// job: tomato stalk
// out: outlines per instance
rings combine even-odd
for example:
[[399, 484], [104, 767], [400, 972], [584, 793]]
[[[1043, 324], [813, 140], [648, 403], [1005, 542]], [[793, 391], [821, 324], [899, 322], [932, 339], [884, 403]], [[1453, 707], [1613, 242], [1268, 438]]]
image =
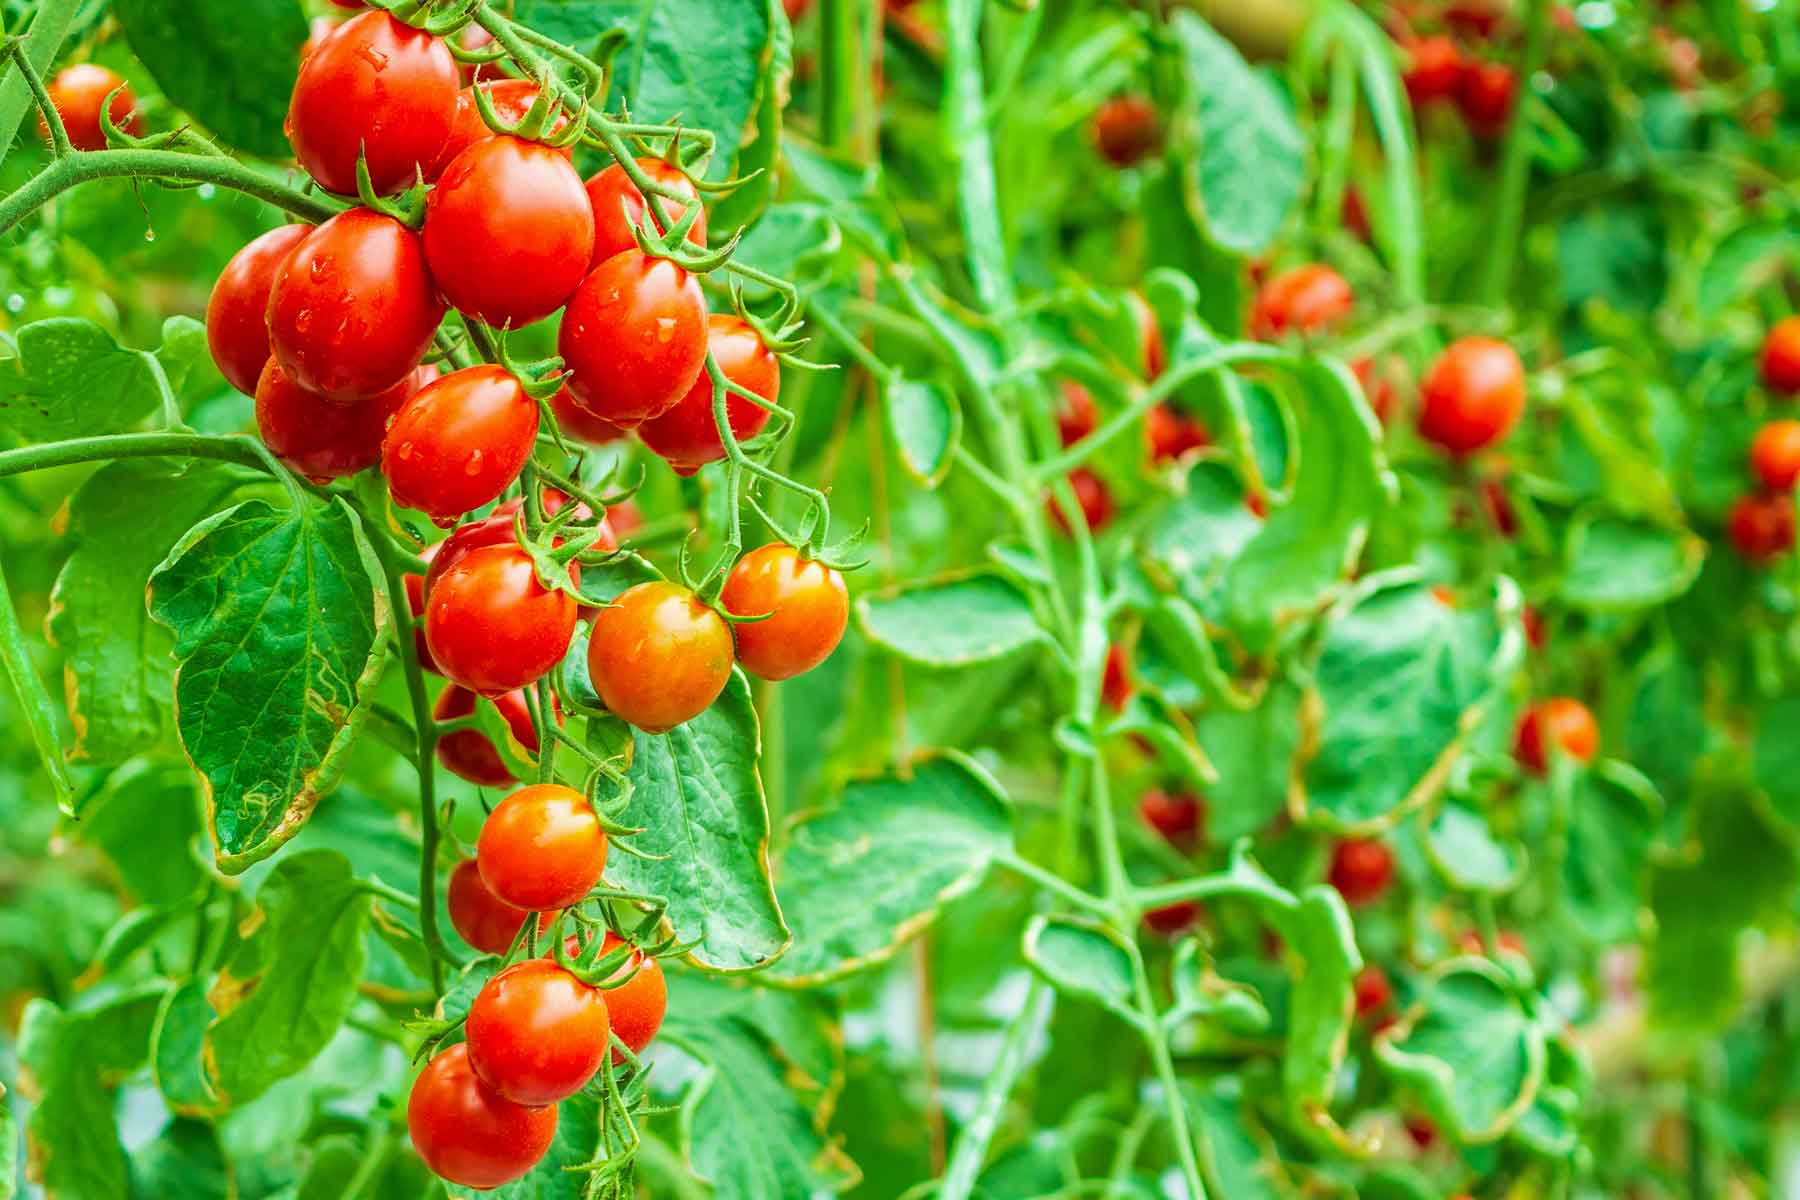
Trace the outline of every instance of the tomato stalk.
[[[20, 65], [30, 64], [31, 68], [40, 74], [51, 66], [73, 22], [80, 0], [43, 0], [35, 7], [29, 29], [24, 35], [20, 49]], [[8, 74], [0, 84], [0, 162], [12, 146], [20, 124], [33, 99], [26, 77]]]

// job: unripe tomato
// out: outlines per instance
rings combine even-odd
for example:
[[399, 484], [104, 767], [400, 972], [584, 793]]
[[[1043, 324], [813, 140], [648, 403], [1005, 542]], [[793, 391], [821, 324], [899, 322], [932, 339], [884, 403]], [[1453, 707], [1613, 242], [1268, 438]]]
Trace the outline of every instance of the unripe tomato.
[[1102, 703], [1115, 712], [1120, 712], [1126, 707], [1135, 691], [1127, 653], [1115, 644], [1109, 646], [1104, 663], [1101, 691]]
[[1785, 393], [1800, 392], [1800, 316], [1789, 316], [1775, 323], [1767, 333], [1761, 354], [1761, 374], [1766, 385], [1773, 390]]
[[[647, 208], [643, 193], [616, 161], [590, 178], [585, 187], [594, 217], [595, 236], [590, 266], [596, 267], [627, 250], [638, 250], [634, 228], [643, 226]], [[690, 179], [680, 170], [658, 159], [639, 157], [635, 163], [652, 182], [670, 187], [692, 203], [699, 203], [698, 193]], [[680, 202], [664, 197], [659, 202], [672, 225], [655, 224], [654, 229], [663, 234], [686, 213]], [[698, 248], [706, 246], [706, 215], [703, 207], [689, 228], [686, 239]]]
[[1150, 407], [1145, 414], [1145, 435], [1150, 458], [1153, 464], [1163, 464], [1177, 461], [1193, 452], [1204, 448], [1210, 444], [1210, 435], [1203, 424], [1165, 404], [1159, 404]]
[[[497, 135], [496, 131], [488, 126], [474, 95], [474, 86], [465, 86], [458, 92], [451, 132], [433, 168], [426, 175], [427, 182], [435, 182], [454, 158], [472, 145]], [[516, 79], [498, 79], [479, 83], [498, 119], [513, 127], [527, 116], [540, 91], [538, 85], [528, 80]], [[551, 125], [552, 135], [567, 127], [568, 115], [560, 111]], [[573, 146], [568, 144], [555, 150], [561, 157], [572, 160]], [[471, 24], [470, 29], [480, 28]]]
[[299, 163], [325, 190], [353, 196], [357, 191], [356, 169], [359, 152], [365, 155], [371, 184], [377, 196], [402, 191], [435, 165], [452, 128], [460, 79], [455, 60], [441, 39], [405, 24], [383, 11], [370, 11], [352, 18], [324, 37], [303, 61], [293, 91], [285, 127]]
[[[1094, 471], [1086, 467], [1077, 467], [1069, 473], [1068, 479], [1089, 532], [1098, 532], [1111, 522], [1115, 509], [1110, 489]], [[1052, 522], [1059, 532], [1067, 536], [1071, 532], [1061, 506], [1053, 495], [1046, 498], [1046, 508]]]
[[550, 405], [557, 421], [557, 427], [564, 437], [595, 446], [607, 444], [628, 436], [628, 431], [589, 412], [576, 401], [566, 384], [551, 397]]
[[293, 470], [319, 484], [354, 473], [379, 463], [386, 425], [407, 401], [419, 382], [416, 373], [382, 393], [353, 406], [343, 406], [301, 387], [272, 356], [265, 365], [255, 388], [257, 430], [264, 444]]
[[1463, 74], [1462, 56], [1455, 42], [1449, 36], [1437, 35], [1416, 40], [1407, 49], [1408, 63], [1403, 75], [1404, 85], [1415, 108], [1450, 98], [1455, 94]]
[[[637, 432], [646, 446], [669, 462], [678, 475], [691, 475], [702, 466], [726, 457], [714, 413], [714, 383], [709, 371], [702, 369], [691, 388], [669, 411], [641, 423]], [[736, 315], [715, 314], [708, 317], [708, 345], [722, 372], [730, 381], [772, 403], [779, 397], [780, 364], [753, 327]], [[756, 435], [766, 426], [771, 413], [743, 397], [727, 392], [726, 413], [732, 433], [740, 442]]]
[[1562, 752], [1582, 762], [1591, 761], [1598, 749], [1599, 730], [1591, 711], [1579, 701], [1568, 697], [1553, 697], [1527, 708], [1518, 722], [1515, 735], [1515, 758], [1530, 772], [1541, 775], [1548, 769], [1548, 747], [1553, 744]]
[[1150, 99], [1142, 95], [1130, 94], [1113, 97], [1102, 104], [1093, 117], [1092, 133], [1096, 147], [1101, 155], [1114, 166], [1124, 168], [1131, 167], [1158, 149], [1161, 139], [1157, 109]]
[[1066, 449], [1093, 432], [1098, 428], [1098, 411], [1090, 390], [1078, 383], [1066, 380], [1061, 382], [1062, 402], [1056, 417], [1061, 445]]
[[447, 1181], [479, 1190], [489, 1190], [524, 1176], [546, 1155], [558, 1126], [555, 1106], [532, 1108], [505, 1099], [479, 1079], [470, 1066], [467, 1043], [460, 1043], [436, 1054], [414, 1082], [408, 1102], [408, 1125], [413, 1145], [428, 1168]]
[[1354, 295], [1350, 285], [1338, 272], [1323, 264], [1309, 263], [1292, 269], [1274, 277], [1260, 287], [1252, 304], [1249, 326], [1252, 337], [1271, 340], [1290, 333], [1308, 334], [1320, 332], [1344, 318], [1352, 308]]
[[531, 784], [509, 795], [487, 815], [478, 839], [476, 860], [483, 880], [497, 898], [513, 907], [539, 912], [570, 907], [580, 902], [599, 881], [606, 865], [607, 838], [590, 803], [581, 793], [560, 784]]
[[[665, 1016], [667, 1004], [667, 984], [658, 961], [634, 947], [628, 960], [604, 982], [609, 984], [623, 978], [619, 985], [603, 988], [614, 1034], [635, 1054], [641, 1054], [658, 1032]], [[626, 943], [610, 931], [605, 935], [601, 951], [602, 958]], [[623, 1062], [624, 1056], [614, 1049], [613, 1057], [615, 1064]]]
[[[46, 89], [55, 110], [61, 119], [71, 144], [75, 149], [86, 151], [104, 150], [108, 145], [100, 114], [108, 95], [126, 83], [119, 75], [104, 66], [89, 63], [67, 66], [49, 82]], [[115, 125], [133, 136], [142, 134], [142, 120], [134, 113], [136, 97], [128, 87], [120, 91], [107, 109]], [[50, 130], [40, 115], [38, 123], [41, 136], [48, 142]]]
[[1354, 1009], [1357, 1019], [1367, 1019], [1382, 1013], [1391, 1005], [1393, 998], [1392, 986], [1386, 974], [1377, 966], [1367, 965], [1357, 975], [1353, 982]]
[[1394, 871], [1394, 859], [1391, 850], [1382, 842], [1370, 839], [1344, 839], [1335, 844], [1327, 876], [1328, 882], [1352, 905], [1366, 904], [1380, 897], [1391, 883]]
[[469, 1065], [478, 1077], [506, 1099], [529, 1106], [551, 1105], [580, 1091], [601, 1067], [610, 1047], [608, 1004], [599, 991], [550, 959], [521, 960], [497, 973], [481, 988], [469, 1009], [466, 1026]]
[[[457, 730], [439, 737], [436, 748], [437, 760], [452, 774], [482, 787], [504, 787], [516, 782], [491, 740], [477, 728]], [[523, 688], [493, 698], [491, 702], [506, 722], [513, 738], [529, 753], [536, 754], [539, 749], [539, 739]], [[452, 683], [439, 696], [433, 711], [434, 719], [442, 723], [474, 715], [478, 699], [474, 693]], [[560, 720], [559, 703], [553, 695], [551, 701], [553, 712]]]
[[[353, 208], [328, 220], [307, 234], [277, 266], [269, 293], [268, 324], [271, 349], [286, 371], [305, 388], [339, 402], [352, 403], [393, 386], [419, 364], [446, 310], [429, 274], [421, 239], [397, 221], [365, 208]], [[383, 11], [369, 15], [389, 20]]]
[[[457, 864], [450, 876], [446, 897], [447, 907], [453, 928], [471, 947], [485, 954], [504, 955], [531, 912], [506, 903], [493, 893], [481, 876], [475, 859], [465, 859]], [[540, 936], [548, 931], [554, 920], [553, 912], [536, 913]]]
[[1418, 428], [1422, 437], [1456, 456], [1464, 456], [1504, 438], [1517, 423], [1525, 404], [1524, 370], [1517, 354], [1509, 344], [1489, 337], [1472, 336], [1459, 339], [1446, 348], [1429, 369], [1422, 384]]
[[570, 373], [567, 384], [576, 401], [594, 415], [627, 429], [667, 411], [687, 393], [703, 370], [707, 351], [706, 308], [698, 281], [678, 265], [631, 249], [604, 261], [585, 278], [568, 301], [559, 332], [558, 349]]
[[1151, 931], [1165, 937], [1174, 937], [1198, 923], [1201, 913], [1199, 902], [1192, 900], [1184, 900], [1150, 909], [1143, 914], [1143, 923]]
[[1491, 139], [1505, 133], [1514, 105], [1517, 87], [1517, 75], [1509, 65], [1495, 62], [1479, 62], [1465, 67], [1457, 84], [1457, 103], [1471, 132], [1478, 137]]
[[840, 642], [848, 622], [848, 595], [841, 573], [819, 562], [802, 559], [794, 548], [782, 543], [769, 543], [744, 556], [731, 570], [719, 599], [725, 610], [737, 616], [772, 614], [762, 621], [738, 623], [734, 627], [737, 658], [748, 671], [764, 679], [783, 680], [808, 671], [825, 660]]
[[495, 545], [472, 550], [431, 585], [427, 597], [426, 638], [432, 654], [446, 678], [491, 698], [533, 682], [560, 663], [574, 634], [577, 601], [565, 591], [547, 589], [538, 581], [531, 557], [517, 545]]
[[301, 224], [286, 224], [258, 236], [237, 252], [220, 274], [209, 297], [205, 321], [209, 350], [224, 379], [237, 390], [254, 397], [259, 376], [271, 353], [268, 326], [268, 300], [276, 268], [312, 228]]
[[506, 135], [483, 138], [456, 156], [428, 196], [423, 240], [430, 271], [445, 299], [461, 312], [496, 328], [518, 328], [547, 316], [563, 306], [587, 272], [593, 237], [593, 218], [579, 175], [566, 157], [545, 145]]
[[588, 649], [588, 661], [592, 685], [606, 707], [626, 722], [651, 733], [663, 733], [703, 713], [721, 693], [730, 677], [734, 649], [731, 631], [724, 619], [685, 587], [666, 581], [651, 581], [631, 587], [602, 609], [595, 619]]
[[382, 467], [396, 504], [424, 512], [439, 524], [448, 524], [465, 513], [494, 501], [511, 485], [532, 453], [539, 426], [539, 410], [517, 378], [500, 366], [485, 364], [454, 371], [418, 392], [401, 411], [388, 430], [383, 446]]
[[1766, 563], [1782, 555], [1792, 548], [1795, 538], [1795, 518], [1792, 497], [1784, 492], [1749, 493], [1734, 504], [1728, 516], [1728, 531], [1733, 544], [1742, 556], [1753, 563]]
[[1204, 805], [1199, 797], [1191, 793], [1169, 793], [1157, 788], [1143, 793], [1138, 806], [1140, 818], [1178, 850], [1190, 850], [1199, 841], [1204, 815]]
[[1770, 422], [1761, 427], [1752, 441], [1750, 456], [1753, 471], [1766, 489], [1779, 492], [1791, 491], [1800, 477], [1800, 420], [1784, 419]]

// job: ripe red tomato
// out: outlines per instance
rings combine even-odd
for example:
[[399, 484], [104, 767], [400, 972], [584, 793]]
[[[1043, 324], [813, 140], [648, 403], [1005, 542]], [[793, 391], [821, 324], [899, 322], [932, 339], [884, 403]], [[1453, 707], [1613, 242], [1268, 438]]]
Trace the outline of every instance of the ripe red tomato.
[[1173, 937], [1187, 930], [1199, 921], [1201, 909], [1197, 901], [1184, 900], [1150, 909], [1145, 912], [1142, 919], [1145, 926], [1153, 932], [1165, 937]]
[[421, 1159], [436, 1175], [455, 1184], [486, 1191], [524, 1176], [546, 1155], [557, 1128], [557, 1109], [553, 1106], [533, 1108], [506, 1100], [481, 1080], [471, 1068], [467, 1043], [460, 1043], [436, 1054], [414, 1082], [408, 1102], [408, 1124], [412, 1142]]
[[216, 365], [230, 386], [247, 395], [255, 396], [257, 381], [271, 353], [267, 318], [269, 294], [276, 268], [310, 230], [309, 226], [289, 223], [258, 236], [237, 252], [220, 274], [209, 297], [205, 322], [209, 349]]
[[1496, 138], [1505, 132], [1514, 106], [1517, 88], [1517, 75], [1509, 65], [1496, 62], [1478, 62], [1464, 67], [1457, 85], [1457, 103], [1471, 132], [1480, 138]]
[[1789, 316], [1775, 323], [1768, 331], [1761, 351], [1761, 374], [1766, 385], [1773, 390], [1785, 393], [1800, 392], [1800, 316]]
[[[439, 762], [453, 774], [479, 786], [502, 787], [516, 782], [492, 741], [476, 728], [455, 730], [438, 739], [436, 750]], [[491, 702], [506, 721], [512, 736], [527, 751], [535, 755], [539, 748], [539, 741], [523, 688], [494, 697]], [[477, 695], [465, 688], [451, 683], [440, 695], [432, 712], [436, 720], [446, 722], [472, 716], [476, 710]], [[560, 722], [560, 703], [552, 695], [551, 702], [553, 712]]]
[[1336, 843], [1327, 876], [1328, 882], [1352, 905], [1366, 904], [1380, 897], [1390, 885], [1394, 871], [1393, 853], [1383, 842], [1370, 839], [1345, 839]]
[[315, 51], [324, 38], [336, 29], [341, 22], [337, 18], [330, 16], [316, 16], [309, 21], [309, 35], [301, 47], [298, 58], [302, 63]]
[[[604, 982], [609, 984], [620, 977], [625, 980], [617, 986], [603, 988], [611, 1020], [612, 1032], [635, 1054], [641, 1054], [660, 1029], [667, 1008], [667, 984], [658, 961], [634, 947], [627, 961]], [[626, 943], [610, 931], [605, 935], [601, 951], [602, 958]], [[614, 1063], [622, 1063], [624, 1056], [614, 1049]]]
[[1060, 383], [1062, 401], [1056, 416], [1060, 442], [1065, 449], [1097, 430], [1099, 418], [1098, 410], [1090, 391], [1079, 383], [1065, 380]]
[[581, 901], [600, 879], [607, 859], [607, 838], [590, 803], [581, 793], [560, 784], [532, 784], [512, 793], [489, 813], [478, 837], [476, 859], [482, 879], [497, 898], [514, 907], [538, 912], [567, 908]]
[[461, 312], [496, 328], [518, 328], [548, 316], [562, 306], [586, 274], [593, 239], [593, 218], [579, 175], [566, 157], [543, 144], [505, 135], [483, 138], [456, 156], [428, 196], [423, 240], [430, 271], [445, 299]]
[[1145, 417], [1145, 435], [1151, 461], [1158, 465], [1178, 461], [1193, 452], [1204, 448], [1210, 444], [1210, 435], [1203, 424], [1165, 404], [1156, 404], [1147, 410]]
[[609, 1007], [600, 990], [579, 979], [551, 959], [523, 959], [497, 973], [481, 988], [469, 1009], [466, 1026], [469, 1064], [477, 1076], [507, 1100], [530, 1106], [552, 1105], [580, 1091], [600, 1068], [610, 1047]]
[[748, 671], [764, 679], [783, 680], [812, 669], [826, 659], [841, 641], [848, 619], [848, 593], [841, 573], [819, 562], [802, 559], [794, 548], [782, 543], [769, 543], [745, 555], [731, 570], [719, 599], [725, 610], [737, 616], [772, 614], [765, 620], [734, 625], [737, 658]]
[[1386, 974], [1378, 966], [1368, 965], [1363, 968], [1354, 979], [1353, 987], [1355, 1016], [1360, 1019], [1367, 1019], [1382, 1013], [1391, 1005], [1393, 998], [1392, 986]]
[[1250, 308], [1249, 327], [1252, 336], [1264, 340], [1272, 340], [1290, 333], [1309, 334], [1320, 332], [1344, 318], [1352, 308], [1354, 295], [1350, 285], [1338, 272], [1323, 264], [1308, 263], [1277, 275], [1260, 287]]
[[1728, 533], [1739, 554], [1753, 563], [1766, 563], [1780, 556], [1793, 547], [1795, 535], [1795, 518], [1792, 496], [1784, 492], [1762, 492], [1745, 495], [1734, 504], [1728, 516]]
[[[1111, 522], [1115, 508], [1110, 490], [1102, 479], [1089, 467], [1077, 467], [1069, 473], [1068, 478], [1089, 532], [1098, 532]], [[1046, 498], [1046, 508], [1054, 527], [1066, 536], [1071, 532], [1060, 505], [1052, 495]]]
[[265, 445], [292, 469], [316, 483], [325, 483], [375, 465], [380, 459], [381, 442], [387, 423], [404, 405], [419, 383], [416, 372], [390, 389], [359, 404], [345, 407], [302, 387], [271, 356], [257, 381], [255, 414], [259, 434]]
[[[465, 859], [457, 864], [450, 876], [446, 897], [447, 907], [453, 928], [471, 947], [485, 954], [504, 955], [510, 947], [520, 928], [532, 913], [506, 903], [493, 894], [481, 876], [475, 859]], [[547, 933], [554, 920], [553, 912], [537, 913], [539, 935]]]
[[356, 168], [359, 152], [365, 156], [371, 183], [378, 196], [402, 191], [435, 165], [452, 128], [460, 80], [456, 62], [441, 39], [404, 24], [381, 10], [354, 16], [324, 37], [303, 61], [293, 90], [285, 128], [300, 165], [327, 191], [350, 195], [357, 193]]
[[1104, 663], [1101, 696], [1103, 703], [1115, 712], [1123, 711], [1135, 691], [1128, 656], [1117, 644], [1109, 646]]
[[607, 444], [628, 436], [628, 431], [589, 412], [576, 401], [566, 385], [551, 397], [550, 406], [557, 420], [558, 429], [564, 437], [595, 446]]
[[1204, 804], [1201, 798], [1191, 793], [1169, 793], [1157, 788], [1143, 793], [1138, 806], [1140, 817], [1169, 843], [1181, 850], [1191, 849], [1199, 840], [1204, 817]]
[[[590, 266], [596, 267], [627, 250], [639, 249], [633, 228], [643, 226], [647, 207], [642, 192], [616, 161], [590, 178], [585, 186], [594, 218], [595, 236]], [[668, 186], [693, 203], [699, 203], [698, 193], [693, 184], [682, 171], [658, 159], [639, 157], [636, 164], [653, 182]], [[706, 246], [706, 215], [703, 207], [689, 228], [686, 240], [698, 247]], [[661, 207], [672, 224], [681, 221], [685, 211], [679, 202], [661, 197]], [[660, 234], [670, 228], [659, 223], [654, 226]]]
[[[473, 86], [465, 86], [458, 92], [451, 132], [433, 168], [426, 175], [427, 182], [435, 182], [455, 157], [472, 145], [497, 135], [487, 124], [475, 99]], [[528, 80], [516, 79], [496, 79], [479, 84], [499, 119], [509, 125], [515, 125], [527, 116], [540, 91], [538, 85]], [[552, 135], [564, 130], [568, 122], [567, 114], [560, 111], [551, 126]], [[557, 148], [555, 152], [572, 161], [573, 145]], [[478, 30], [479, 26], [471, 25], [467, 29]]]
[[559, 331], [558, 348], [570, 373], [567, 384], [576, 401], [596, 416], [628, 429], [667, 411], [688, 392], [702, 372], [707, 351], [706, 306], [697, 279], [669, 260], [651, 258], [634, 249], [615, 255], [593, 270], [569, 298]]
[[539, 426], [539, 410], [517, 378], [500, 366], [484, 364], [451, 372], [417, 393], [394, 420], [383, 443], [382, 466], [396, 504], [424, 512], [441, 525], [495, 500], [511, 485], [532, 453]]
[[1422, 384], [1418, 426], [1421, 436], [1457, 457], [1464, 456], [1506, 437], [1521, 416], [1525, 402], [1524, 370], [1517, 354], [1509, 344], [1489, 337], [1472, 336], [1459, 339], [1446, 348], [1429, 369]]
[[[428, 271], [420, 237], [393, 219], [364, 208], [352, 208], [310, 231], [276, 268], [270, 290], [267, 316], [271, 348], [285, 370], [305, 388], [339, 402], [352, 403], [390, 388], [415, 368], [428, 348], [445, 310]], [[387, 20], [384, 11], [369, 14]]]
[[1579, 701], [1568, 697], [1554, 697], [1527, 708], [1520, 718], [1515, 732], [1515, 757], [1530, 772], [1541, 775], [1548, 769], [1548, 748], [1552, 743], [1563, 752], [1582, 762], [1591, 761], [1599, 746], [1599, 730], [1591, 711]]
[[[516, 546], [516, 516], [523, 502], [521, 498], [515, 497], [496, 507], [488, 517], [460, 525], [439, 545], [440, 549], [425, 578], [425, 589], [428, 594], [437, 581], [471, 551], [486, 546]], [[545, 488], [541, 493], [545, 517], [555, 517], [568, 499], [557, 489]], [[617, 544], [611, 544], [611, 530], [603, 528], [596, 545], [603, 549], [615, 549]], [[577, 510], [580, 519], [587, 520], [591, 514], [585, 504], [579, 504]], [[579, 566], [570, 563], [571, 582], [579, 584]]]
[[1761, 427], [1752, 441], [1750, 456], [1753, 471], [1766, 489], [1780, 492], [1791, 491], [1800, 477], [1800, 420], [1784, 419], [1770, 422]]
[[1437, 35], [1416, 40], [1407, 48], [1408, 62], [1402, 81], [1415, 108], [1451, 98], [1456, 92], [1463, 73], [1462, 56], [1455, 42], [1449, 36]]
[[538, 581], [531, 557], [517, 545], [495, 545], [472, 550], [427, 588], [426, 638], [432, 654], [444, 676], [482, 695], [494, 697], [533, 682], [557, 665], [566, 653], [575, 628], [577, 601], [565, 591], [547, 589]]
[[710, 707], [730, 678], [734, 649], [731, 631], [724, 619], [685, 587], [666, 581], [653, 581], [633, 586], [600, 610], [594, 622], [587, 654], [592, 684], [606, 707], [620, 718], [649, 733], [662, 733], [695, 717]]
[[[669, 462], [678, 475], [691, 475], [703, 465], [726, 457], [714, 413], [714, 385], [710, 373], [703, 368], [686, 394], [667, 412], [642, 422], [637, 433], [646, 446]], [[780, 364], [753, 327], [736, 315], [715, 314], [708, 317], [708, 345], [725, 378], [772, 403], [779, 397]], [[727, 417], [733, 434], [740, 442], [756, 435], [766, 426], [771, 414], [743, 397], [728, 392], [726, 400]]]
[[[408, 573], [402, 577], [409, 610], [414, 622], [412, 631], [417, 655], [422, 671], [440, 674], [425, 639], [422, 619], [425, 612], [426, 576]], [[424, 547], [419, 556], [429, 564], [434, 560], [441, 548], [442, 542]]]
[[1126, 168], [1134, 165], [1156, 151], [1161, 141], [1158, 112], [1150, 99], [1142, 95], [1128, 94], [1113, 97], [1102, 104], [1093, 117], [1092, 133], [1096, 147], [1101, 155], [1115, 167]]
[[[113, 71], [103, 66], [89, 63], [72, 65], [59, 72], [48, 84], [46, 90], [73, 147], [85, 151], [105, 150], [108, 145], [100, 115], [107, 96], [126, 82]], [[126, 86], [106, 108], [115, 125], [131, 135], [142, 135], [142, 119], [135, 113], [136, 95]], [[38, 122], [41, 137], [47, 142], [50, 136], [47, 124], [40, 115]]]

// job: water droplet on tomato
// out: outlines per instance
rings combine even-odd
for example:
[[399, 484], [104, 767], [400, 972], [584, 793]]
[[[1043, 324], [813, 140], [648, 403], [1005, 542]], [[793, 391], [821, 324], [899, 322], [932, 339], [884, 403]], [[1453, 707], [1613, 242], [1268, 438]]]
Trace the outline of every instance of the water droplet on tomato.
[[470, 476], [475, 476], [479, 474], [483, 465], [484, 455], [482, 449], [476, 449], [471, 452], [465, 467], [465, 472]]
[[384, 71], [390, 60], [385, 53], [370, 46], [365, 45], [357, 48], [356, 53], [377, 71]]
[[397, 450], [397, 458], [403, 462], [410, 461], [414, 455], [415, 451], [415, 442], [408, 440], [401, 443]]
[[309, 277], [313, 283], [320, 283], [327, 278], [331, 269], [329, 260], [321, 256], [312, 259], [309, 266]]
[[302, 308], [296, 315], [294, 321], [295, 329], [299, 332], [304, 334], [309, 328], [312, 322], [313, 314], [310, 308]]
[[657, 341], [666, 344], [671, 340], [677, 323], [673, 317], [661, 317], [656, 320], [657, 332]]

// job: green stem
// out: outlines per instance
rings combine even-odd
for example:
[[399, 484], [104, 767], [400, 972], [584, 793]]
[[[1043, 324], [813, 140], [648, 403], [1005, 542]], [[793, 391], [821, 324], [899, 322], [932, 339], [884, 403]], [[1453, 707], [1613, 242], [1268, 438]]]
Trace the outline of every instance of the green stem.
[[1077, 906], [1097, 915], [1110, 917], [1117, 911], [1115, 906], [1065, 880], [1059, 876], [1011, 852], [1007, 852], [996, 860], [999, 865]]
[[1170, 1128], [1190, 1197], [1194, 1200], [1206, 1200], [1208, 1194], [1202, 1179], [1196, 1155], [1195, 1141], [1177, 1079], [1165, 1032], [1159, 1020], [1146, 973], [1140, 957], [1133, 952], [1134, 1000], [1142, 1020], [1143, 1032], [1164, 1097]]
[[861, 61], [859, 29], [859, 15], [862, 5], [855, 0], [823, 0], [820, 9], [820, 55], [822, 75], [820, 94], [820, 138], [825, 147], [837, 150], [847, 150], [855, 127], [855, 111]]
[[23, 634], [7, 588], [4, 572], [0, 569], [0, 660], [11, 679], [45, 769], [51, 780], [59, 810], [72, 818], [75, 814], [73, 784], [68, 774], [57, 730], [54, 705], [31, 663]]
[[250, 439], [242, 436], [187, 433], [136, 433], [109, 435], [38, 444], [0, 453], [0, 477], [94, 461], [146, 457], [185, 457], [214, 459], [266, 470], [267, 464]]
[[1018, 1013], [1010, 1022], [997, 1060], [983, 1088], [974, 1112], [960, 1131], [937, 1200], [967, 1200], [973, 1191], [1004, 1107], [1026, 1065], [1027, 1053], [1047, 1023], [1053, 1003], [1053, 991], [1044, 981], [1034, 976]]
[[1529, 0], [1525, 54], [1518, 70], [1519, 89], [1508, 125], [1499, 185], [1495, 199], [1495, 213], [1490, 228], [1489, 251], [1479, 296], [1488, 304], [1498, 306], [1504, 298], [1511, 281], [1522, 223], [1532, 144], [1531, 123], [1527, 116], [1532, 78], [1544, 61], [1549, 25], [1549, 0]]
[[389, 1125], [384, 1122], [375, 1127], [371, 1134], [367, 1150], [355, 1173], [345, 1186], [342, 1200], [359, 1200], [370, 1185], [374, 1184], [386, 1166], [391, 1152], [393, 1134]]
[[[48, 70], [55, 60], [80, 4], [80, 0], [40, 0], [21, 48], [31, 65], [40, 75]], [[12, 146], [20, 125], [32, 102], [29, 88], [22, 74], [8, 71], [0, 84], [0, 162]]]

